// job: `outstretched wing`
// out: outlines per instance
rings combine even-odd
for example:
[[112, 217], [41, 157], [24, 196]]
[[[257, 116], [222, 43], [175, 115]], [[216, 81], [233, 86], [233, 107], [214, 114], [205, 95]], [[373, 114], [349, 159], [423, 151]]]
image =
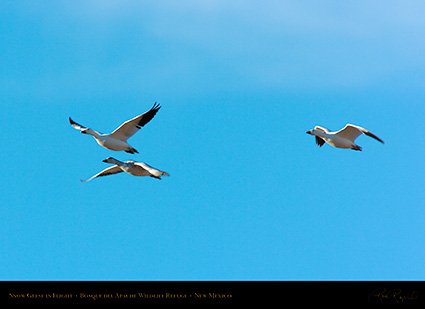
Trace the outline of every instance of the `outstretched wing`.
[[122, 170], [118, 165], [114, 165], [114, 166], [109, 167], [95, 175], [90, 178], [86, 180], [79, 180], [82, 182], [87, 182], [97, 177], [107, 176], [108, 175], [117, 174], [122, 172]]
[[[315, 136], [316, 144], [320, 147], [322, 147], [324, 145], [325, 141], [321, 138], [317, 136]], [[313, 129], [320, 131], [324, 133], [329, 133], [330, 131], [326, 128], [319, 126], [315, 126], [315, 128]]]
[[330, 131], [330, 130], [324, 127], [319, 126], [315, 126], [315, 128], [313, 129], [320, 131], [324, 133], [329, 133]]
[[87, 127], [85, 127], [77, 123], [70, 118], [72, 117], [69, 117], [69, 121], [72, 127], [74, 127], [76, 129], [81, 131], [82, 130], [87, 129]]
[[335, 134], [339, 136], [350, 140], [354, 142], [354, 141], [359, 135], [364, 134], [369, 136], [377, 140], [382, 143], [384, 143], [384, 141], [366, 129], [359, 126], [354, 125], [350, 124], [347, 124], [344, 128], [337, 132]]
[[132, 119], [125, 122], [114, 131], [109, 135], [113, 138], [125, 141], [132, 136], [155, 116], [161, 106], [155, 102], [152, 108], [148, 111]]
[[335, 135], [349, 140], [353, 142], [354, 142], [355, 139], [362, 134], [361, 128], [357, 126], [349, 124], [347, 124], [344, 128], [336, 132], [335, 131]]
[[360, 128], [364, 134], [375, 139], [384, 144], [385, 144], [385, 142], [374, 134], [367, 130], [363, 128]]
[[158, 178], [159, 177], [163, 175], [168, 176], [170, 176], [169, 173], [159, 170], [145, 163], [141, 162], [135, 162], [134, 164], [139, 166], [146, 170], [147, 171], [151, 174]]

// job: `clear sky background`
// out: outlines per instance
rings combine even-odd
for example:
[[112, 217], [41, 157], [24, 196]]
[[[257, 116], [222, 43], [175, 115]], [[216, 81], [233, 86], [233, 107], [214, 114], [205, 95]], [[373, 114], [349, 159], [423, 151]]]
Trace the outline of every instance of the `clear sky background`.
[[[3, 1], [0, 5], [0, 132], [2, 171], [0, 181], [0, 279], [65, 280], [421, 280], [425, 279], [425, 189], [425, 130], [425, 3], [421, 1], [192, 1]], [[83, 135], [69, 125], [68, 118], [107, 134], [125, 121], [148, 110], [156, 100], [163, 106], [154, 119], [128, 141], [140, 154], [109, 151], [99, 146], [91, 136]], [[347, 123], [364, 126], [385, 141], [384, 145], [364, 135], [356, 140], [363, 152], [316, 146], [313, 137], [304, 133], [318, 124], [337, 131]], [[171, 174], [161, 180], [121, 174], [80, 182], [109, 166], [101, 161], [109, 156], [145, 162]]]

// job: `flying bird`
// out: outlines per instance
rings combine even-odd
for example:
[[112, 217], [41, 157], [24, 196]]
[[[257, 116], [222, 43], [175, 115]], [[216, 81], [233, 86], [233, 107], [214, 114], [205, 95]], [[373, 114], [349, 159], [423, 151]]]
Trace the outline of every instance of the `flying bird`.
[[124, 151], [131, 154], [138, 153], [138, 151], [127, 143], [127, 139], [134, 135], [137, 131], [151, 120], [157, 113], [161, 106], [155, 102], [152, 108], [148, 111], [134, 118], [127, 121], [122, 124], [115, 130], [109, 134], [103, 134], [96, 131], [90, 128], [81, 125], [72, 120], [69, 116], [69, 121], [72, 127], [76, 129], [81, 131], [81, 133], [91, 135], [93, 136], [99, 145], [107, 149], [117, 151]]
[[132, 160], [128, 160], [123, 162], [111, 157], [109, 157], [102, 161], [102, 162], [114, 164], [114, 165], [102, 171], [97, 174], [86, 180], [79, 180], [82, 182], [87, 182], [95, 178], [125, 172], [131, 175], [136, 176], [149, 176], [161, 180], [161, 175], [170, 176], [169, 173], [162, 171], [152, 167], [145, 163], [141, 162], [136, 162]]
[[351, 124], [347, 124], [344, 128], [340, 130], [335, 132], [331, 132], [327, 129], [316, 125], [314, 129], [306, 131], [307, 134], [314, 135], [316, 140], [316, 143], [320, 148], [325, 142], [334, 147], [338, 148], [351, 149], [359, 151], [363, 149], [354, 143], [357, 137], [364, 134], [373, 138], [384, 144], [384, 141], [369, 131], [362, 127]]

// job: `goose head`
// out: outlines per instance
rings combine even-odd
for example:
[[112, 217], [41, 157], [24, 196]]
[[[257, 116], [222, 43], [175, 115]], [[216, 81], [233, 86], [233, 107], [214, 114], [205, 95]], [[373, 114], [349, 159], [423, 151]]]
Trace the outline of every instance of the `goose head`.
[[111, 157], [109, 157], [103, 160], [102, 161], [102, 162], [107, 163], [115, 163], [116, 161], [117, 160]]
[[94, 130], [93, 130], [90, 128], [86, 128], [80, 131], [82, 134], [94, 135]]
[[123, 165], [123, 162], [120, 161], [112, 157], [109, 157], [105, 159], [102, 162], [108, 163], [115, 164], [120, 166]]
[[310, 135], [314, 135], [313, 132], [313, 130], [309, 130], [305, 132]]

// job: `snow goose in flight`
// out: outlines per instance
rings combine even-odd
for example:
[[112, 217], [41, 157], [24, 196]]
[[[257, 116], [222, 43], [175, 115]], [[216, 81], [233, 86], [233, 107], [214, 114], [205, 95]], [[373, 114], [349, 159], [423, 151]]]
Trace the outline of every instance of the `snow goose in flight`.
[[86, 134], [92, 135], [96, 140], [99, 145], [107, 149], [117, 151], [124, 151], [131, 154], [138, 153], [138, 151], [127, 143], [127, 139], [134, 135], [137, 131], [151, 120], [157, 113], [161, 106], [155, 102], [152, 108], [148, 111], [134, 118], [127, 121], [122, 124], [115, 130], [109, 134], [102, 134], [90, 128], [82, 126], [74, 121], [69, 117], [70, 124], [76, 129], [81, 131], [81, 133]]
[[97, 174], [86, 180], [81, 180], [81, 182], [87, 182], [97, 177], [105, 176], [125, 172], [131, 175], [136, 176], [149, 176], [160, 180], [162, 175], [169, 176], [169, 173], [156, 169], [143, 162], [137, 162], [130, 160], [123, 162], [111, 157], [108, 158], [102, 161], [102, 162], [114, 164], [113, 166], [105, 169]]
[[384, 143], [384, 141], [369, 131], [362, 127], [351, 124], [347, 124], [344, 128], [340, 130], [335, 132], [331, 132], [327, 129], [323, 127], [317, 126], [313, 129], [306, 132], [307, 134], [314, 135], [316, 140], [316, 144], [320, 147], [326, 142], [327, 143], [334, 147], [339, 148], [351, 149], [360, 151], [363, 149], [354, 143], [357, 137], [363, 134], [367, 135], [377, 140], [382, 143]]

